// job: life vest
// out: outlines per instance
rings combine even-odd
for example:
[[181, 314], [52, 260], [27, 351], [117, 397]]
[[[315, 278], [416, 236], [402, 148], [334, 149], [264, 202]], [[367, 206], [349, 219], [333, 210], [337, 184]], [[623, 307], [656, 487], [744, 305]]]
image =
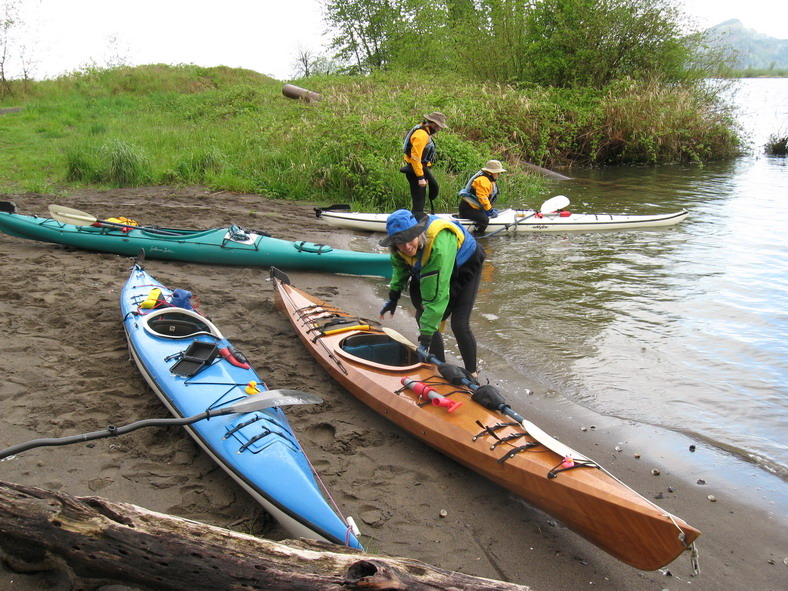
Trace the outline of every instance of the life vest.
[[480, 170], [471, 177], [463, 189], [461, 189], [457, 195], [477, 209], [484, 209], [476, 195], [476, 190], [473, 186], [474, 181], [481, 176], [488, 176], [492, 184], [492, 190], [489, 197], [491, 207], [493, 207], [498, 195], [498, 187], [497, 182], [492, 179], [485, 171]]
[[412, 134], [419, 129], [423, 129], [427, 133], [429, 138], [428, 142], [425, 146], [421, 156], [421, 162], [426, 165], [432, 163], [435, 157], [436, 149], [432, 136], [420, 123], [411, 129], [406, 136], [403, 145], [403, 150], [404, 154], [410, 157], [412, 148], [411, 139]]
[[413, 278], [419, 278], [423, 261], [429, 261], [435, 238], [440, 231], [448, 229], [454, 233], [457, 239], [457, 252], [455, 260], [455, 268], [461, 267], [476, 252], [476, 239], [457, 221], [450, 221], [430, 214], [429, 218], [430, 222], [426, 230], [426, 245], [413, 256], [409, 256], [400, 251], [398, 253], [412, 269]]

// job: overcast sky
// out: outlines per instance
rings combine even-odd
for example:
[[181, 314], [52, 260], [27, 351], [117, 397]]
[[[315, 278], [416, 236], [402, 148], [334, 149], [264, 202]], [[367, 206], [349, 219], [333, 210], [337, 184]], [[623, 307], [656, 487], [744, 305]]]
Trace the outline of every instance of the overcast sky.
[[[325, 53], [324, 25], [321, 13], [321, 0], [137, 0], [130, 2], [119, 0], [21, 0], [25, 20], [31, 27], [29, 38], [35, 48], [37, 78], [54, 77], [92, 63], [103, 66], [113, 57], [120, 56], [130, 65], [154, 63], [192, 63], [203, 66], [223, 65], [248, 68], [284, 81], [293, 76], [299, 50], [307, 50], [317, 54]], [[781, 0], [683, 0], [687, 10], [703, 29], [732, 18], [740, 19], [746, 27], [777, 38], [788, 39], [788, 2]], [[10, 62], [11, 75], [18, 75]]]

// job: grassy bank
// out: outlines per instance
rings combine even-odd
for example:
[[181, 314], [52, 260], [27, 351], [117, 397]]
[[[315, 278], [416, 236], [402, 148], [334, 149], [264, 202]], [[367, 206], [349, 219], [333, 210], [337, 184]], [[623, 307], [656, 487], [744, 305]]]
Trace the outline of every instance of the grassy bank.
[[217, 189], [323, 202], [351, 202], [358, 206], [385, 211], [410, 202], [405, 182], [399, 170], [403, 134], [427, 112], [438, 109], [446, 114], [451, 129], [438, 135], [439, 157], [435, 170], [442, 189], [440, 208], [454, 209], [457, 191], [468, 176], [492, 156], [503, 161], [507, 169], [503, 199], [514, 205], [529, 203], [540, 190], [540, 178], [525, 174], [522, 161], [550, 168], [559, 165], [656, 164], [681, 161], [702, 162], [736, 155], [739, 144], [726, 110], [700, 89], [673, 88], [630, 80], [599, 92], [475, 85], [460, 80], [440, 79], [427, 80], [392, 74], [359, 78], [314, 78], [298, 83], [322, 95], [323, 101], [308, 103], [283, 97], [282, 83], [253, 72], [223, 68], [157, 65], [87, 71], [18, 88], [17, 97], [0, 106], [23, 105], [24, 110], [0, 116], [0, 146], [5, 164], [0, 168], [0, 192], [60, 192], [77, 185], [120, 186], [199, 184]]

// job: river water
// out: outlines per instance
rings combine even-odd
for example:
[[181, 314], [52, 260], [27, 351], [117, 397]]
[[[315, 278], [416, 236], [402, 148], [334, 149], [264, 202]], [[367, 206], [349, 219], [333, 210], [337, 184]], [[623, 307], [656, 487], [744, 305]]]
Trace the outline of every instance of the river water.
[[487, 240], [488, 263], [473, 322], [485, 356], [498, 356], [518, 372], [535, 378], [553, 396], [570, 400], [600, 414], [653, 425], [681, 433], [752, 466], [784, 484], [788, 478], [788, 256], [788, 159], [764, 156], [763, 145], [770, 134], [788, 134], [788, 79], [741, 80], [737, 98], [739, 122], [752, 134], [753, 154], [729, 162], [704, 166], [630, 167], [570, 171], [573, 181], [551, 181], [545, 198], [562, 193], [571, 199], [570, 211], [642, 214], [690, 210], [687, 220], [669, 229], [505, 236]]

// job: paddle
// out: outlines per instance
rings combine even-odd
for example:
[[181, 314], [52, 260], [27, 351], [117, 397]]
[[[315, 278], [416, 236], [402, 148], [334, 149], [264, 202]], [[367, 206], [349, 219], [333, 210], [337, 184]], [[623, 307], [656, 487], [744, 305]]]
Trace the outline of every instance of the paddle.
[[179, 235], [179, 233], [152, 227], [132, 226], [125, 224], [101, 220], [89, 213], [59, 205], [53, 204], [48, 207], [51, 217], [59, 222], [79, 226], [90, 226], [97, 225], [106, 227], [123, 228], [135, 228], [166, 235]]
[[265, 391], [248, 397], [241, 402], [230, 406], [213, 409], [209, 409], [202, 413], [190, 417], [180, 418], [145, 419], [120, 427], [110, 425], [105, 430], [58, 438], [46, 438], [33, 440], [0, 450], [0, 460], [20, 452], [39, 447], [64, 445], [125, 434], [141, 428], [153, 426], [179, 426], [191, 424], [204, 419], [230, 414], [241, 414], [253, 412], [267, 408], [301, 404], [318, 404], [323, 402], [322, 398], [309, 393], [297, 390], [278, 389]]
[[[528, 434], [541, 444], [563, 458], [571, 457], [575, 461], [587, 462], [591, 465], [596, 466], [595, 462], [554, 438], [537, 426], [524, 418], [513, 410], [506, 404], [496, 410], [518, 422]], [[387, 327], [382, 327], [383, 332], [396, 341], [413, 350], [425, 361], [437, 365], [443, 363], [436, 357], [421, 350], [417, 346], [395, 330]], [[475, 392], [480, 386], [471, 380], [463, 379], [463, 384]]]
[[541, 206], [539, 210], [520, 218], [516, 218], [513, 225], [507, 225], [487, 235], [483, 236], [483, 238], [488, 238], [512, 227], [516, 229], [517, 224], [534, 216], [538, 213], [544, 214], [553, 212], [568, 206], [570, 202], [566, 196], [562, 195], [557, 195], [545, 201]]

